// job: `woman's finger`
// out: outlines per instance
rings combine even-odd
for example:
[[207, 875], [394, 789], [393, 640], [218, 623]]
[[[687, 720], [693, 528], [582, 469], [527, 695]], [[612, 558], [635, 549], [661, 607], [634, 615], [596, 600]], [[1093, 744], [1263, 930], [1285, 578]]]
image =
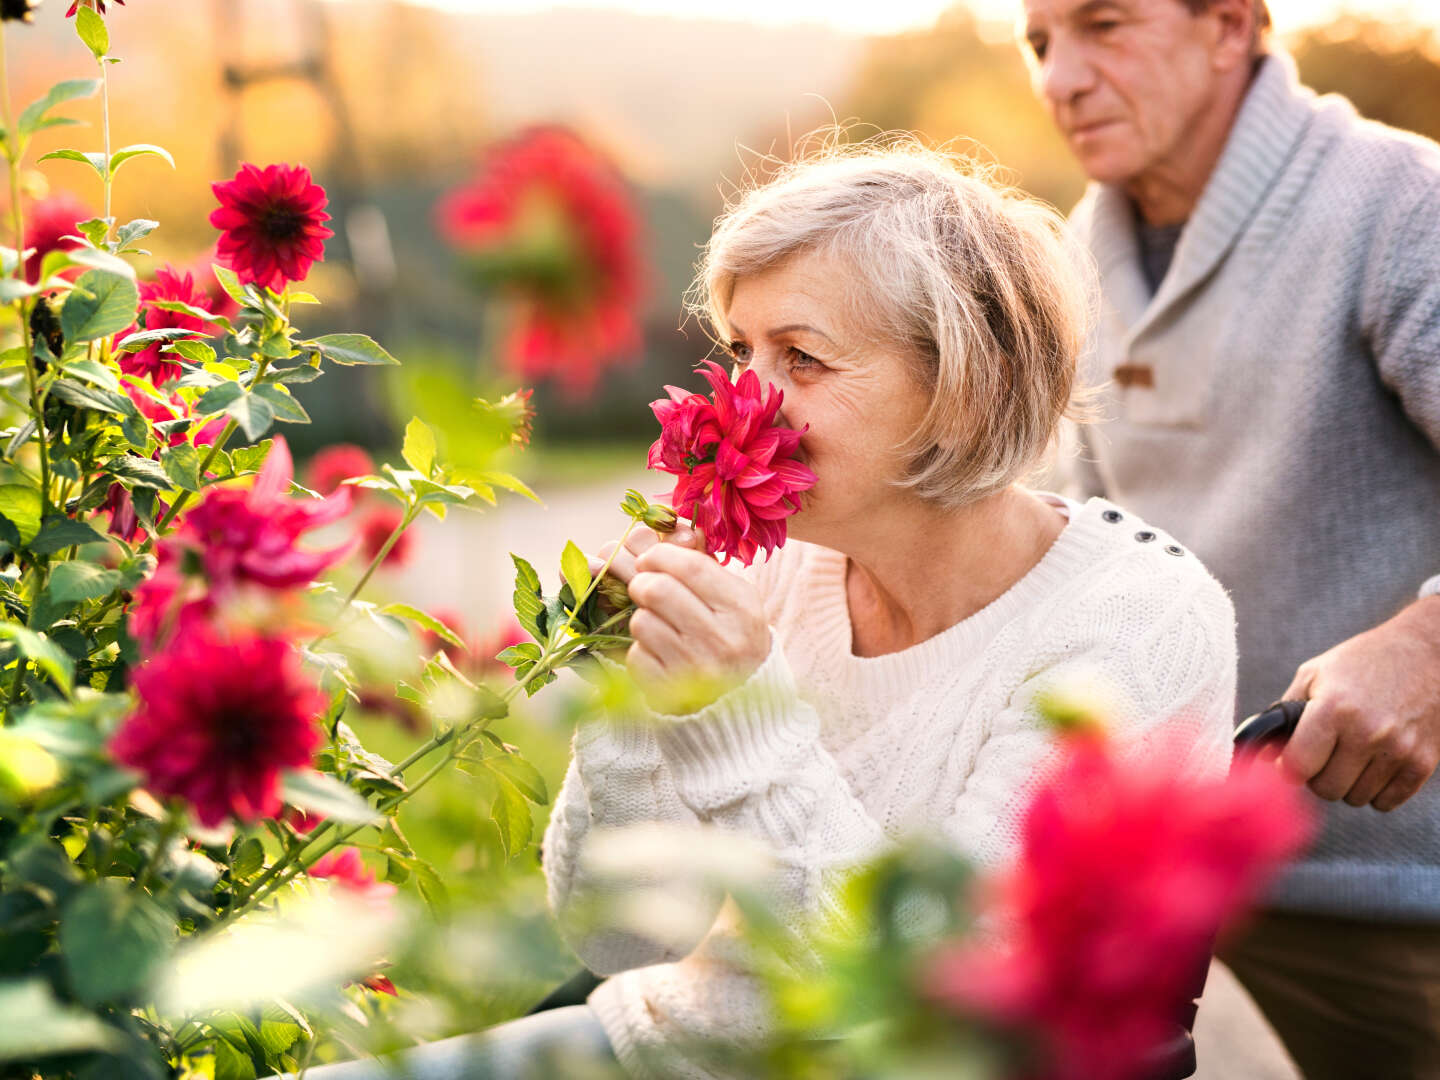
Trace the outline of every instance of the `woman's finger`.
[[650, 656], [655, 657], [666, 670], [671, 673], [694, 669], [698, 666], [696, 657], [692, 653], [686, 637], [680, 633], [662, 616], [649, 609], [641, 608], [632, 615], [630, 622], [630, 635]]
[[631, 599], [641, 610], [649, 610], [661, 617], [680, 634], [701, 637], [708, 636], [715, 621], [715, 614], [679, 579], [669, 574], [641, 570], [630, 580], [629, 589]]
[[666, 677], [666, 670], [660, 659], [649, 652], [645, 646], [637, 641], [630, 646], [626, 656], [628, 669], [641, 685], [653, 685], [663, 682]]

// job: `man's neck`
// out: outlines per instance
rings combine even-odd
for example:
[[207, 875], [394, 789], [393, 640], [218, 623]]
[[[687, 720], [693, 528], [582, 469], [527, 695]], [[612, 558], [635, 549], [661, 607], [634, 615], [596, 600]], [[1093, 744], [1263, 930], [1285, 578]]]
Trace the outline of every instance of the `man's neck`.
[[1260, 67], [1258, 63], [1242, 71], [1219, 88], [1212, 104], [1202, 111], [1179, 141], [1175, 153], [1126, 183], [1124, 187], [1141, 221], [1152, 226], [1180, 225], [1189, 219], [1221, 157], [1255, 72]]

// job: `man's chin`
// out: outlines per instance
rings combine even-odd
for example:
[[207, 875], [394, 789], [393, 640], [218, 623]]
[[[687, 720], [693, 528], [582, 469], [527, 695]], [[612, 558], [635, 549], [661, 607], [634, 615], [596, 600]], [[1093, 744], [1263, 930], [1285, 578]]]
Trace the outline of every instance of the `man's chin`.
[[1130, 155], [1098, 148], [1087, 152], [1077, 153], [1077, 160], [1089, 179], [1096, 182], [1108, 184], [1127, 184], [1142, 170]]

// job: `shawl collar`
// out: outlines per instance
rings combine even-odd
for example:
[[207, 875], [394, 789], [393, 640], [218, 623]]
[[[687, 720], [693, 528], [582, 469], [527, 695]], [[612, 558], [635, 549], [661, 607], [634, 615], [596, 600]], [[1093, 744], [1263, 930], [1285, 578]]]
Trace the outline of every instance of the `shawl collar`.
[[1300, 85], [1294, 62], [1286, 53], [1271, 53], [1264, 58], [1236, 118], [1224, 150], [1181, 237], [1173, 263], [1153, 299], [1141, 268], [1135, 214], [1127, 194], [1116, 185], [1095, 185], [1092, 248], [1099, 267], [1106, 299], [1114, 306], [1128, 328], [1126, 347], [1139, 337], [1156, 319], [1209, 275], [1229, 251], [1274, 185], [1313, 114], [1313, 92]]

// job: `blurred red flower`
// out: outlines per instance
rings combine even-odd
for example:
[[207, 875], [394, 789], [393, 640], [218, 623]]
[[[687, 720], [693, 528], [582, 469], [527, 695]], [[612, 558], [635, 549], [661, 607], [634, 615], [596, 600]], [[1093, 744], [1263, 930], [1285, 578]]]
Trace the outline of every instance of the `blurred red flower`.
[[222, 232], [215, 249], [220, 262], [234, 270], [241, 281], [280, 290], [289, 282], [304, 280], [314, 262], [323, 260], [324, 240], [335, 234], [322, 223], [330, 219], [324, 211], [328, 199], [323, 188], [315, 184], [306, 167], [275, 164], [262, 169], [245, 162], [231, 180], [211, 185], [221, 206], [210, 215], [211, 224]]
[[[38, 284], [42, 261], [46, 255], [55, 250], [73, 250], [84, 245], [77, 239], [64, 239], [71, 236], [79, 236], [78, 223], [92, 219], [96, 216], [81, 200], [66, 192], [61, 192], [31, 203], [26, 212], [24, 248], [34, 248], [34, 253], [25, 262], [26, 281]], [[73, 270], [66, 273], [73, 277]]]
[[[399, 507], [386, 504], [378, 506], [364, 514], [359, 525], [359, 532], [361, 552], [367, 564], [377, 556], [386, 541], [403, 520], [403, 512]], [[406, 565], [414, 550], [413, 529], [407, 529], [398, 538], [382, 562], [382, 566], [396, 568]]]
[[[81, 6], [97, 8], [101, 15], [106, 14], [106, 4], [107, 0], [75, 0], [66, 12], [65, 17], [69, 18], [74, 17]], [[114, 0], [114, 2], [124, 6], [127, 0]]]
[[[340, 488], [344, 480], [375, 473], [374, 463], [368, 452], [358, 445], [347, 443], [329, 445], [316, 453], [309, 462], [306, 472], [306, 486], [322, 495], [331, 495]], [[350, 488], [353, 493], [359, 494], [361, 489]]]
[[585, 397], [593, 388], [603, 367], [632, 359], [641, 345], [639, 310], [647, 274], [641, 250], [641, 227], [638, 213], [621, 177], [610, 163], [573, 133], [558, 127], [538, 127], [498, 145], [482, 159], [476, 176], [441, 200], [435, 209], [438, 229], [453, 246], [466, 253], [482, 285], [503, 289], [517, 305], [504, 341], [502, 359], [509, 369], [525, 380], [554, 377], [572, 397]]
[[280, 775], [283, 769], [307, 767], [324, 738], [316, 717], [325, 707], [326, 697], [302, 670], [300, 656], [291, 643], [281, 639], [247, 634], [222, 637], [198, 622], [132, 673], [138, 703], [111, 740], [110, 749], [116, 760], [141, 772], [150, 791], [188, 800], [201, 824], [213, 828], [232, 815], [246, 822], [281, 812]]
[[[140, 284], [141, 309], [145, 312], [145, 329], [181, 328], [194, 331], [201, 336], [208, 336], [208, 325], [202, 320], [184, 313], [165, 310], [155, 306], [157, 301], [179, 301], [207, 311], [208, 295], [197, 287], [191, 272], [180, 273], [168, 266], [157, 271], [154, 281]], [[150, 378], [156, 386], [183, 375], [178, 356], [160, 353], [162, 343], [156, 342], [137, 352], [119, 352], [117, 356], [122, 371]], [[138, 323], [116, 337], [116, 345], [140, 329]]]
[[497, 655], [507, 648], [527, 642], [530, 638], [512, 614], [505, 619], [485, 638], [475, 643], [473, 648], [474, 664], [479, 671], [492, 673], [509, 670], [509, 666], [496, 659]]
[[342, 849], [330, 851], [315, 862], [306, 872], [311, 877], [319, 879], [331, 879], [351, 897], [372, 905], [384, 906], [397, 890], [393, 884], [381, 882], [364, 866], [358, 849], [350, 846]]
[[302, 534], [342, 518], [350, 509], [350, 491], [343, 489], [321, 500], [288, 495], [294, 468], [286, 440], [278, 435], [253, 485], [249, 489], [213, 486], [207, 489], [202, 501], [187, 514], [180, 529], [165, 543], [195, 550], [212, 589], [220, 591], [245, 581], [277, 590], [305, 585], [348, 553], [351, 543], [318, 552], [299, 547]]
[[815, 485], [816, 475], [795, 458], [802, 432], [774, 425], [784, 394], [769, 383], [763, 389], [754, 371], [745, 371], [734, 384], [722, 367], [712, 361], [704, 361], [700, 372], [713, 389], [710, 397], [667, 385], [668, 398], [650, 403], [663, 432], [649, 450], [648, 466], [678, 476], [671, 503], [676, 512], [692, 520], [706, 538], [711, 553], [723, 553], [725, 563], [733, 556], [748, 566], [762, 549], [768, 554], [785, 543], [785, 519], [800, 509], [799, 494]]
[[1268, 764], [1239, 759], [1227, 780], [1199, 781], [1185, 776], [1181, 747], [1155, 757], [1120, 759], [1100, 735], [1082, 732], [1068, 736], [1060, 769], [1042, 786], [1026, 814], [1018, 863], [999, 883], [989, 911], [1003, 931], [1001, 942], [964, 942], [940, 950], [928, 972], [928, 992], [943, 1005], [1042, 1036], [1048, 1059], [1040, 1074], [1049, 1080], [1130, 1080], [1143, 1074], [1146, 1055], [1173, 1034], [1220, 928], [1256, 899], [1268, 878], [1306, 845], [1315, 823], [1301, 793]]

